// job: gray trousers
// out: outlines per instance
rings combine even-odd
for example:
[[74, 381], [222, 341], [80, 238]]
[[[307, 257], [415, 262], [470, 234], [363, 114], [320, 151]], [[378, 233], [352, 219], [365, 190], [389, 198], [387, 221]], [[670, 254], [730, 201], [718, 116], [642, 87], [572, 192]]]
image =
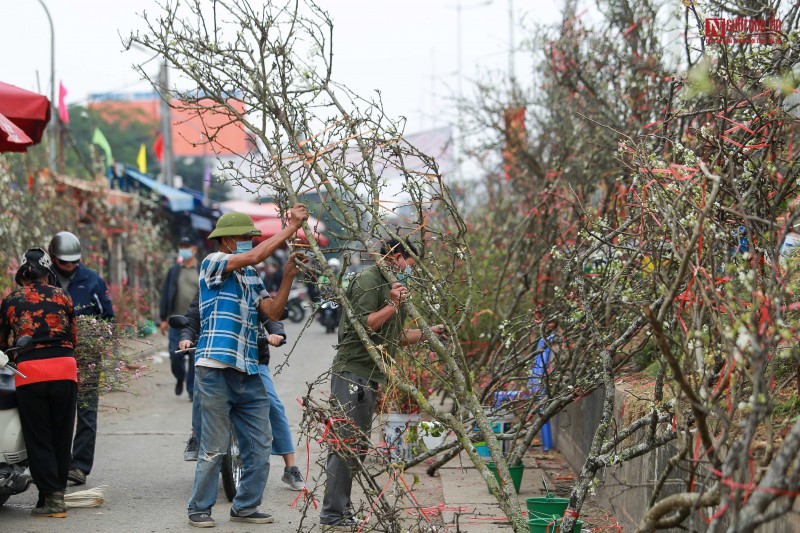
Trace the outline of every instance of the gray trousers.
[[[358, 444], [356, 426], [366, 437], [370, 434], [376, 401], [377, 383], [350, 372], [332, 373], [331, 382], [331, 402], [337, 402], [344, 412], [344, 417], [352, 419], [355, 426], [345, 423], [336, 424], [336, 435], [341, 440], [356, 439], [355, 443], [349, 444], [351, 450], [354, 445], [358, 447], [360, 457], [363, 461], [368, 446]], [[338, 453], [335, 445], [329, 453], [327, 458], [325, 490], [320, 518], [322, 524], [331, 524], [344, 517], [349, 506], [352, 486], [351, 470], [358, 464], [355, 458], [343, 459]]]

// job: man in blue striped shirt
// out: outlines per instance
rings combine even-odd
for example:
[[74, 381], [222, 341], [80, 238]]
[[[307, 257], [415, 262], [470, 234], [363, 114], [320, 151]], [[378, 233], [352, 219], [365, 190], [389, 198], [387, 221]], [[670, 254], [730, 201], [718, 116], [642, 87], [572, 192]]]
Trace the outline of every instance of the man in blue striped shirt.
[[306, 206], [298, 204], [289, 210], [289, 225], [274, 236], [253, 247], [252, 238], [261, 234], [247, 214], [235, 212], [223, 214], [209, 238], [219, 240], [219, 252], [209, 254], [200, 266], [200, 300], [201, 330], [196, 352], [195, 393], [200, 401], [202, 433], [193, 489], [188, 507], [189, 523], [197, 527], [215, 527], [211, 510], [216, 501], [221, 460], [229, 445], [231, 424], [237, 436], [243, 463], [243, 472], [230, 513], [231, 521], [258, 523], [273, 523], [273, 516], [258, 510], [267, 481], [272, 437], [269, 419], [269, 400], [258, 370], [257, 328], [259, 311], [273, 320], [279, 320], [285, 306], [293, 279], [299, 271], [297, 253], [290, 256], [283, 281], [274, 297], [270, 297], [253, 267], [271, 255], [296, 233], [308, 216]]

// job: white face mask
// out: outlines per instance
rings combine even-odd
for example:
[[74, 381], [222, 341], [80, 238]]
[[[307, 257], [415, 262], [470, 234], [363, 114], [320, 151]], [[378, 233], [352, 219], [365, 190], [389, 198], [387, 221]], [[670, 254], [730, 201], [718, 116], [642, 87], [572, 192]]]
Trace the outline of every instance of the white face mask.
[[179, 255], [183, 260], [187, 260], [191, 258], [192, 258], [193, 254], [191, 249], [181, 248], [178, 251]]

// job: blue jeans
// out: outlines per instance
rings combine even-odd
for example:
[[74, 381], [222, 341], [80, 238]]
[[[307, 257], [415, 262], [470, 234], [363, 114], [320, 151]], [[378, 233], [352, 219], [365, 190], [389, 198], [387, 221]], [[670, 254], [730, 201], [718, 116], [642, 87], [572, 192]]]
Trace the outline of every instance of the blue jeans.
[[277, 395], [268, 365], [259, 365], [259, 372], [269, 397], [270, 407], [269, 417], [273, 435], [272, 454], [279, 455], [291, 454], [295, 452], [293, 445], [288, 419], [286, 415], [284, 406]]
[[171, 368], [174, 377], [180, 381], [185, 381], [187, 393], [193, 397], [194, 385], [194, 353], [185, 354], [177, 351], [180, 340], [180, 329], [170, 327], [168, 331], [168, 348], [170, 356]]
[[[285, 409], [278, 396], [268, 366], [259, 364], [259, 371], [269, 399], [269, 417], [273, 440], [271, 453], [277, 455], [283, 455], [295, 452], [291, 435], [288, 419], [285, 413]], [[200, 409], [201, 400], [198, 396], [194, 401], [192, 407], [192, 427], [196, 440], [200, 441], [202, 427]]]
[[230, 426], [232, 425], [239, 445], [243, 466], [242, 477], [231, 509], [242, 517], [255, 513], [261, 503], [269, 472], [269, 458], [272, 440], [269, 416], [269, 400], [260, 375], [248, 375], [235, 369], [221, 369], [198, 367], [196, 371], [195, 393], [200, 402], [200, 446], [192, 493], [188, 506], [188, 514], [211, 513], [211, 509], [216, 502], [222, 457], [228, 450], [230, 442]]

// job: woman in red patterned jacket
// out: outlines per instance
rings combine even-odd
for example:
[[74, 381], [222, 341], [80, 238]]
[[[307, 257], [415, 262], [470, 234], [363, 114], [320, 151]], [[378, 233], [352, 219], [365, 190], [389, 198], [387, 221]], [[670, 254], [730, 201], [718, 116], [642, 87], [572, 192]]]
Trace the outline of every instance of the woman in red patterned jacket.
[[71, 448], [75, 418], [77, 390], [77, 365], [74, 353], [77, 342], [77, 328], [71, 300], [61, 289], [51, 285], [54, 280], [49, 256], [42, 249], [34, 248], [25, 253], [15, 279], [20, 288], [5, 298], [0, 305], [0, 348], [5, 349], [19, 338], [28, 335], [32, 337], [30, 346], [16, 356], [17, 369], [27, 378], [16, 377], [16, 384], [20, 418], [32, 477], [39, 491], [39, 500], [31, 515], [41, 517], [67, 517], [64, 495], [71, 458]]

